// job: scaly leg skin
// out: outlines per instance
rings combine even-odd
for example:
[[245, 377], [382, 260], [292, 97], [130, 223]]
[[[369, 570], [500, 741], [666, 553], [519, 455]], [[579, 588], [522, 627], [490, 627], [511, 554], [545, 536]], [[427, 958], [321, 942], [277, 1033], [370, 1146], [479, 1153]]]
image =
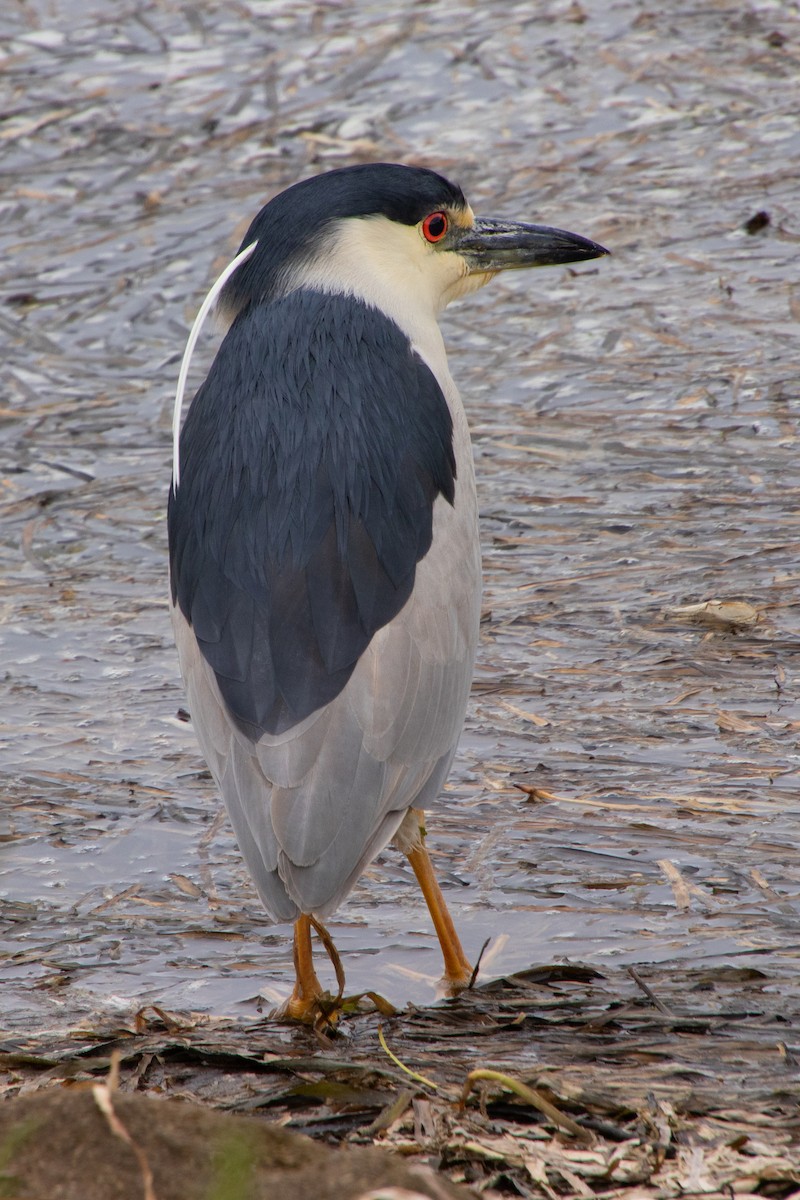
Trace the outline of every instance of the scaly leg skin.
[[468, 986], [472, 979], [473, 969], [465, 955], [436, 877], [430, 857], [424, 844], [425, 831], [424, 822], [424, 812], [420, 809], [410, 809], [407, 817], [417, 821], [418, 833], [411, 847], [402, 846], [414, 872], [430, 912], [443, 955], [445, 968], [443, 981], [448, 995], [454, 996]]
[[[323, 1030], [335, 1024], [339, 1015], [344, 985], [344, 975], [338, 955], [328, 933], [321, 924], [309, 915], [302, 914], [294, 924], [293, 958], [296, 978], [292, 995], [276, 1015], [280, 1018], [312, 1025]], [[330, 957], [336, 971], [339, 993], [335, 998], [325, 992], [314, 970], [311, 936], [312, 927], [317, 931]]]
[[322, 986], [314, 970], [310, 918], [303, 913], [294, 924], [293, 958], [295, 971], [295, 983], [292, 995], [283, 1007], [280, 1015], [295, 1021], [314, 1023], [319, 1015], [318, 1001], [324, 994]]

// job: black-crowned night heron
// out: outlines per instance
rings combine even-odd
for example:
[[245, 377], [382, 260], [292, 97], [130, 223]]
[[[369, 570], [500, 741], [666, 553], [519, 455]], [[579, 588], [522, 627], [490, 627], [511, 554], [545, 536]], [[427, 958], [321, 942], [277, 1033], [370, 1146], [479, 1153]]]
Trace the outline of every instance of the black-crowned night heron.
[[[322, 991], [311, 960], [311, 927], [339, 906], [369, 862], [392, 840], [408, 857], [424, 893], [443, 952], [446, 983], [452, 991], [469, 981], [471, 970], [448, 913], [424, 844], [423, 810], [435, 801], [454, 756], [469, 694], [478, 637], [481, 575], [477, 504], [470, 439], [464, 408], [450, 374], [437, 318], [447, 303], [480, 287], [500, 270], [582, 261], [607, 253], [593, 241], [550, 227], [476, 218], [459, 188], [428, 169], [376, 163], [337, 170], [298, 183], [271, 200], [255, 218], [236, 257], [208, 294], [187, 347], [176, 402], [174, 469], [168, 516], [173, 617], [180, 663], [197, 738], [227, 807], [240, 848], [266, 910], [274, 921], [294, 921], [296, 982], [288, 1013], [299, 1018], [313, 1017]], [[216, 297], [230, 327], [179, 433], [185, 370], [202, 318]]]

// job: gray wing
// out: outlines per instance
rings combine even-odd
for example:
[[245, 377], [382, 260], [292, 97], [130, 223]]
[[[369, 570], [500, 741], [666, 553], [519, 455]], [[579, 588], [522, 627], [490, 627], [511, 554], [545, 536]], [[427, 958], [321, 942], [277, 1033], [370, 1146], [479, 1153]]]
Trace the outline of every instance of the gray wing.
[[284, 733], [263, 735], [253, 743], [229, 716], [214, 675], [180, 609], [172, 609], [176, 640], [193, 721], [201, 747], [226, 803], [243, 856], [267, 911], [276, 920], [289, 921], [306, 911], [324, 917], [340, 903], [363, 870], [392, 837], [410, 806], [424, 807], [435, 798], [449, 769], [463, 722], [471, 681], [478, 633], [481, 577], [474, 479], [467, 426], [460, 410], [456, 415], [455, 442], [458, 476], [453, 507], [440, 497], [434, 504], [432, 548], [417, 565], [413, 594], [395, 618], [375, 633], [343, 690], [333, 700]]

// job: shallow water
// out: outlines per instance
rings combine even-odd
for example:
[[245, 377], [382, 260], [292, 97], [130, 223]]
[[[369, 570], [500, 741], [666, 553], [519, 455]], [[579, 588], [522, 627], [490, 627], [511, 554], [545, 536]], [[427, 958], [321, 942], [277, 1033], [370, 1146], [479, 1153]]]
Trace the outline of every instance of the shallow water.
[[[207, 285], [260, 204], [277, 189], [317, 169], [371, 158], [425, 162], [460, 180], [477, 211], [563, 224], [609, 245], [612, 258], [582, 268], [501, 279], [444, 316], [445, 340], [473, 422], [483, 524], [486, 585], [482, 646], [463, 745], [430, 834], [458, 926], [473, 958], [487, 938], [486, 975], [562, 958], [605, 966], [692, 961], [767, 963], [786, 991], [795, 986], [799, 938], [797, 611], [797, 176], [800, 134], [787, 106], [787, 80], [796, 78], [800, 23], [790, 10], [676, 4], [660, 15], [641, 3], [517, 6], [429, 3], [389, 15], [381, 5], [247, 4], [180, 11], [138, 4], [87, 5], [30, 3], [0, 17], [3, 110], [0, 203], [0, 335], [3, 339], [0, 600], [2, 843], [0, 882], [1, 1015], [8, 1028], [64, 1027], [143, 1004], [251, 1016], [288, 994], [290, 930], [266, 925], [188, 727], [177, 715], [183, 703], [166, 608], [165, 498], [169, 475], [171, 398], [186, 332]], [[440, 966], [435, 941], [408, 867], [387, 850], [330, 924], [353, 990], [377, 989], [399, 1004], [430, 1000]], [[689, 623], [670, 610], [712, 598], [750, 602], [758, 622], [735, 632]], [[751, 235], [744, 223], [763, 209], [770, 223]]]

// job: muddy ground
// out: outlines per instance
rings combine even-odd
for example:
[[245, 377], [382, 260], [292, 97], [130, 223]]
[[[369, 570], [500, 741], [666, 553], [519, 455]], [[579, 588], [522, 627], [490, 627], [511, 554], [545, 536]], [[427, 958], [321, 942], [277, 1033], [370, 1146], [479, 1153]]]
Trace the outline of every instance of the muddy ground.
[[[0, 484], [0, 787], [0, 1014], [7, 1095], [108, 1074], [113, 1050], [121, 1052], [120, 1087], [266, 1115], [327, 1140], [386, 1141], [491, 1195], [749, 1193], [783, 1197], [798, 1190], [799, 917], [797, 381], [800, 14], [795, 5], [685, 2], [355, 5], [346, 3], [116, 4], [11, 0], [0, 15]], [[438, 951], [410, 871], [390, 850], [378, 859], [331, 923], [352, 991], [378, 990], [399, 1015], [350, 1017], [332, 1044], [277, 1026], [268, 1014], [289, 993], [290, 929], [266, 925], [186, 721], [166, 608], [164, 508], [169, 477], [171, 400], [186, 331], [209, 283], [258, 207], [279, 188], [325, 167], [378, 159], [425, 163], [460, 181], [477, 212], [559, 224], [607, 244], [613, 257], [582, 267], [502, 279], [444, 315], [445, 339], [473, 426], [486, 558], [483, 638], [462, 750], [429, 831], [456, 921], [473, 959], [488, 937], [479, 990], [456, 1003], [434, 1005]], [[469, 1071], [492, 1067], [535, 1084], [585, 1129], [580, 1137], [489, 1081], [456, 1106]], [[212, 337], [194, 362], [211, 360]]]

